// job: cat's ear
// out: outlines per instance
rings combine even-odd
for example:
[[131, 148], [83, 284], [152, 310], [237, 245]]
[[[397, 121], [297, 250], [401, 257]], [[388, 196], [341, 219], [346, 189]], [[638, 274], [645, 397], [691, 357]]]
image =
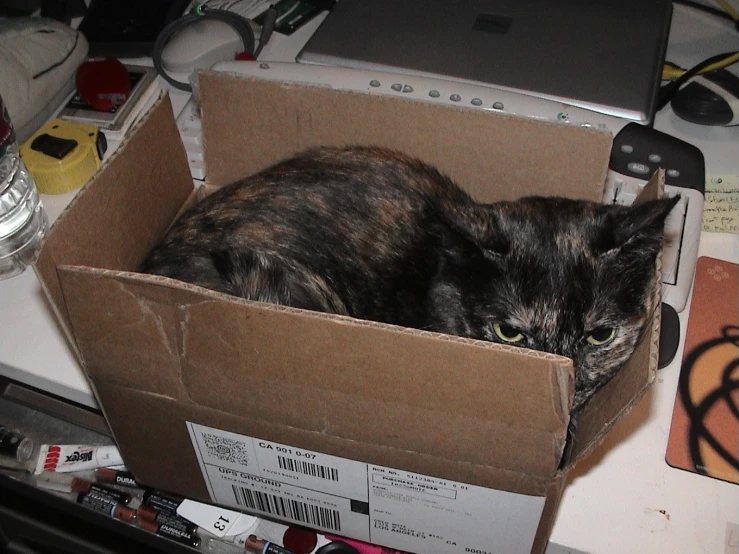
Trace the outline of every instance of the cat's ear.
[[632, 244], [655, 251], [661, 246], [665, 221], [670, 212], [679, 201], [679, 195], [668, 198], [648, 201], [630, 207], [610, 206], [605, 206], [605, 223], [596, 237], [593, 247], [600, 254]]

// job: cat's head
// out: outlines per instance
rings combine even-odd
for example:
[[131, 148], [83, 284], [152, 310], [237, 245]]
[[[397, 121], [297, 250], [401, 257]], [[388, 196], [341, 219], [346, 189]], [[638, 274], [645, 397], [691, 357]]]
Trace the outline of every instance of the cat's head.
[[457, 267], [464, 277], [446, 292], [453, 295], [453, 289], [472, 291], [466, 298], [455, 297], [464, 316], [462, 320], [450, 321], [458, 333], [497, 342], [560, 354], [574, 359], [576, 381], [573, 411], [579, 410], [598, 388], [606, 384], [631, 356], [655, 307], [656, 257], [661, 248], [664, 222], [678, 198], [657, 200], [630, 207], [556, 198], [531, 197], [482, 207], [481, 211], [470, 216], [465, 234], [475, 245], [466, 244], [460, 257], [459, 243], [448, 249], [448, 265]]

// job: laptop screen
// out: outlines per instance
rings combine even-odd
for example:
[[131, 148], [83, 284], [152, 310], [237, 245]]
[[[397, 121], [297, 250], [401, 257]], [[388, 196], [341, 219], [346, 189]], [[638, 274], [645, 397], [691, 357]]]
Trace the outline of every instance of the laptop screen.
[[461, 0], [340, 0], [297, 57], [297, 62], [377, 70], [457, 80], [511, 90], [558, 101], [635, 121], [649, 121], [654, 114], [672, 11], [670, 0]]

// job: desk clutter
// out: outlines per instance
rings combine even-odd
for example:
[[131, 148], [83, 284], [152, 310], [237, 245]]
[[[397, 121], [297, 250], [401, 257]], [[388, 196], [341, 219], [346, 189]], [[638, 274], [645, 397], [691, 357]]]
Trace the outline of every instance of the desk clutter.
[[[320, 533], [297, 525], [286, 525], [209, 504], [198, 502], [141, 485], [125, 467], [116, 447], [108, 445], [38, 444], [31, 438], [0, 424], [0, 474], [13, 475], [47, 493], [77, 504], [83, 508], [194, 549], [215, 554], [237, 554], [241, 552], [261, 554], [407, 554], [331, 534]], [[297, 503], [291, 507], [265, 495], [257, 500], [279, 512], [280, 506], [304, 514], [305, 524], [313, 521], [310, 512], [299, 510]]]
[[48, 219], [44, 210], [32, 176], [25, 167], [19, 155], [19, 149], [13, 124], [2, 97], [0, 97], [0, 280], [10, 278], [22, 273], [35, 257], [41, 242], [48, 229]]
[[107, 147], [105, 135], [95, 126], [66, 121], [55, 118], [30, 137], [20, 148], [20, 154], [29, 172], [33, 175], [38, 191], [43, 194], [60, 194], [74, 190], [84, 185], [93, 175], [100, 165]]
[[739, 234], [739, 174], [731, 175], [712, 175], [707, 178], [706, 189], [706, 204], [704, 208], [703, 231], [712, 232]]
[[44, 18], [24, 17], [18, 18], [0, 19], [0, 73], [3, 77], [0, 81], [0, 94], [14, 123], [18, 141], [22, 143], [49, 120], [75, 89], [75, 78], [77, 69], [84, 61], [88, 53], [88, 42], [83, 34], [60, 22]]
[[0, 20], [0, 114], [0, 222], [0, 280], [21, 274], [31, 262], [48, 227], [48, 220], [39, 196], [33, 176], [24, 165], [19, 150], [20, 145], [45, 124], [75, 87], [75, 71], [87, 54], [88, 46], [84, 36], [66, 25], [49, 19], [24, 17]]
[[[151, 48], [161, 39], [161, 64], [123, 63], [113, 50], [78, 64], [74, 93], [56, 106], [58, 114], [21, 143], [21, 154], [41, 194], [64, 194], [95, 178], [56, 223], [35, 263], [36, 274], [76, 353], [130, 466], [51, 473], [58, 459], [95, 461], [95, 447], [77, 453], [76, 444], [48, 444], [34, 484], [138, 531], [161, 535], [202, 551], [287, 554], [381, 552], [544, 552], [574, 464], [591, 453], [615, 424], [640, 401], [678, 350], [680, 317], [694, 288], [690, 322], [707, 314], [703, 307], [723, 299], [721, 322], [721, 352], [695, 361], [694, 329], [688, 328], [684, 364], [666, 459], [669, 466], [737, 483], [736, 337], [729, 332], [738, 313], [726, 311], [734, 292], [705, 286], [706, 275], [736, 285], [735, 265], [697, 258], [701, 230], [736, 232], [736, 183], [723, 174], [706, 203], [704, 155], [698, 148], [652, 129], [653, 99], [665, 102], [670, 88], [677, 100], [673, 113], [699, 124], [734, 126], [734, 115], [721, 107], [719, 119], [685, 116], [686, 98], [706, 95], [685, 85], [693, 69], [672, 68], [683, 73], [646, 103], [640, 121], [479, 83], [363, 67], [258, 60], [261, 45], [277, 46], [335, 3], [279, 1], [268, 12], [263, 1], [238, 2], [170, 3], [180, 15], [239, 5], [246, 11], [251, 42], [218, 21], [167, 15], [147, 41]], [[378, 141], [434, 163], [471, 187], [469, 193], [486, 201], [531, 194], [571, 196], [624, 207], [659, 188], [680, 199], [668, 218], [662, 258], [662, 319], [655, 313], [627, 367], [580, 410], [571, 410], [578, 391], [573, 360], [517, 347], [517, 327], [494, 330], [507, 343], [501, 346], [358, 318], [235, 299], [142, 270], [139, 262], [183, 210], [210, 192], [308, 146]], [[0, 429], [0, 446], [24, 468], [30, 440], [12, 429]], [[163, 72], [185, 72], [197, 91], [173, 119], [171, 98], [185, 102]], [[488, 14], [476, 18], [475, 31], [507, 35], [511, 21]], [[99, 174], [106, 138], [123, 144]], [[191, 54], [198, 34], [211, 40], [202, 60]], [[325, 30], [346, 43], [331, 11]], [[734, 58], [731, 53], [714, 60], [724, 72]], [[298, 56], [300, 62], [316, 62], [309, 47]], [[586, 338], [609, 342], [608, 328]], [[96, 88], [80, 77], [102, 75]], [[489, 187], [493, 173], [505, 187]], [[135, 475], [157, 488], [139, 487]], [[110, 47], [100, 35], [95, 47]]]
[[[96, 126], [110, 141], [120, 141], [139, 117], [152, 105], [160, 90], [160, 86], [156, 81], [156, 71], [150, 67], [123, 63], [114, 58], [100, 57], [88, 61], [80, 66], [77, 76], [77, 89], [62, 107], [58, 117], [67, 121]], [[116, 73], [115, 83], [111, 83], [108, 78], [112, 70]]]

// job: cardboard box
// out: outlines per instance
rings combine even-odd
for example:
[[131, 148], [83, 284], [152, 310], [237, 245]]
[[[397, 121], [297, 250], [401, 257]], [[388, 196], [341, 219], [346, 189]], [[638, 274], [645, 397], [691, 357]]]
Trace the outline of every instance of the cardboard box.
[[[164, 96], [58, 220], [43, 245], [36, 267], [48, 297], [72, 340], [128, 467], [142, 483], [196, 499], [221, 503], [404, 550], [427, 553], [544, 551], [569, 467], [589, 451], [646, 390], [656, 374], [658, 320], [623, 371], [593, 399], [581, 415], [569, 462], [561, 469], [573, 392], [572, 361], [555, 355], [352, 319], [245, 301], [164, 278], [137, 274], [136, 267], [192, 197], [192, 182], [168, 97]], [[611, 146], [611, 136], [598, 130], [327, 88], [260, 81], [206, 71], [199, 78], [209, 185], [220, 186], [312, 145], [375, 144], [396, 148], [435, 164], [483, 202], [539, 194], [600, 200]]]

